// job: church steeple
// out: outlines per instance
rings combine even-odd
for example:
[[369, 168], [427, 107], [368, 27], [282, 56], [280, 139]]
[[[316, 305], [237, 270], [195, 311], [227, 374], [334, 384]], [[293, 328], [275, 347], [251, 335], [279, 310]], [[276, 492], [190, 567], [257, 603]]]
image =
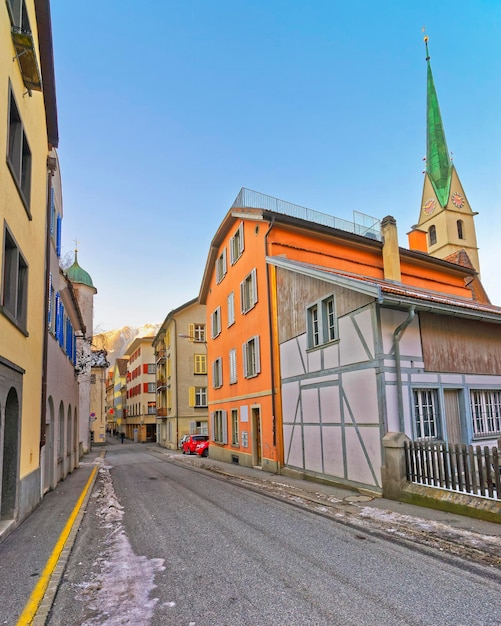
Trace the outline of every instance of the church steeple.
[[430, 59], [428, 48], [428, 36], [425, 36], [427, 71], [427, 138], [426, 171], [429, 176], [439, 202], [442, 207], [446, 207], [449, 197], [450, 192], [452, 164], [449, 154], [437, 96], [431, 68]]
[[435, 257], [450, 260], [468, 258], [475, 269], [480, 272], [474, 220], [475, 214], [471, 208], [448, 150], [443, 123], [431, 67], [428, 46], [428, 36], [424, 40], [426, 48], [427, 78], [426, 131], [426, 162], [421, 209], [418, 223], [409, 234], [409, 240], [413, 240], [417, 248]]

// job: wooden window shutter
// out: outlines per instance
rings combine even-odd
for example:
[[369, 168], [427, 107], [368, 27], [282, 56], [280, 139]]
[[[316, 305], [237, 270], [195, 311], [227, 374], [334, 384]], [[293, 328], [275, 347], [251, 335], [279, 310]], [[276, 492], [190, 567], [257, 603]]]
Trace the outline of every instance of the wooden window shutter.
[[190, 339], [190, 341], [193, 341], [195, 336], [195, 325], [191, 323], [189, 325], [189, 332], [188, 332]]
[[189, 405], [190, 407], [194, 407], [195, 405], [195, 388], [194, 386], [190, 386], [188, 391], [189, 393]]

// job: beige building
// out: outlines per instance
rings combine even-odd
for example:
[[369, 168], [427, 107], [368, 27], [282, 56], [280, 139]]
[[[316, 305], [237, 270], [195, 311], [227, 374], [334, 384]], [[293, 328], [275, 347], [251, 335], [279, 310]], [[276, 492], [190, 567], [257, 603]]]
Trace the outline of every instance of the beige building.
[[117, 358], [113, 367], [110, 378], [111, 378], [109, 387], [107, 389], [108, 404], [107, 415], [107, 420], [113, 433], [120, 431], [124, 423], [125, 415], [125, 409], [127, 365], [128, 358]]
[[107, 399], [106, 395], [107, 373], [108, 363], [105, 350], [92, 351], [92, 356], [90, 378], [90, 407], [89, 424], [91, 435], [91, 444], [104, 444], [106, 441], [106, 434], [107, 420], [106, 407]]
[[157, 417], [157, 441], [161, 446], [171, 449], [177, 449], [181, 437], [185, 434], [208, 434], [207, 360], [206, 333], [206, 306], [198, 304], [198, 299], [193, 299], [169, 313], [160, 328], [153, 342], [156, 369]]
[[153, 337], [137, 337], [127, 348], [124, 356], [128, 358], [127, 368], [126, 401], [126, 410], [124, 424], [126, 438], [139, 442], [152, 442], [156, 440], [156, 407], [155, 394], [156, 390], [154, 353], [152, 345]]
[[45, 419], [43, 414], [42, 377], [45, 355], [47, 297], [46, 284], [46, 242], [48, 231], [50, 164], [48, 159], [51, 149], [58, 146], [58, 130], [49, 0], [6, 0], [0, 11], [0, 142], [6, 156], [0, 163], [0, 465], [0, 535], [4, 535], [30, 513], [39, 503], [42, 493], [42, 468], [40, 451], [45, 442], [44, 437]]

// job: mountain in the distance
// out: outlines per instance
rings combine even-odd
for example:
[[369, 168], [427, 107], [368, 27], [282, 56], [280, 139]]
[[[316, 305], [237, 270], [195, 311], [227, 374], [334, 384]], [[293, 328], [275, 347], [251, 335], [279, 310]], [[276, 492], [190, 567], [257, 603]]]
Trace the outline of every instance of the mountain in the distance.
[[159, 324], [146, 324], [138, 328], [129, 326], [97, 334], [93, 336], [92, 346], [93, 350], [101, 350], [103, 349], [107, 351], [107, 358], [111, 367], [115, 364], [116, 359], [122, 357], [130, 343], [137, 337], [155, 337], [161, 325]]

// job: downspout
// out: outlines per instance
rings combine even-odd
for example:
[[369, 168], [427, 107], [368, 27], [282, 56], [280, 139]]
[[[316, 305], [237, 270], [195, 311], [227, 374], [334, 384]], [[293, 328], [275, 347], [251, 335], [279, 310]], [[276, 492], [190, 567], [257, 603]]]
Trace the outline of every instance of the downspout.
[[[178, 343], [177, 326], [176, 319], [177, 318], [173, 317], [175, 344], [175, 382], [176, 380], [175, 389], [176, 417], [176, 427], [175, 446], [174, 450], [178, 450], [179, 440], [179, 431], [178, 426], [179, 422], [178, 391]], [[165, 365], [165, 374], [166, 386], [167, 384], [167, 359]], [[166, 401], [167, 399], [167, 392], [166, 394]]]
[[[277, 433], [276, 402], [275, 377], [275, 367], [273, 335], [273, 324], [272, 309], [271, 305], [275, 300], [271, 291], [269, 272], [268, 266], [266, 266], [266, 276], [268, 300], [269, 343], [270, 341], [271, 355], [270, 363], [271, 371], [271, 388], [272, 410], [273, 443], [277, 449], [277, 473], [281, 474], [281, 460], [283, 455], [281, 442], [282, 440], [281, 433]], [[268, 255], [268, 235], [274, 226], [275, 218], [272, 216], [268, 229], [264, 236], [265, 260]]]
[[400, 432], [404, 434], [405, 430], [403, 408], [402, 379], [401, 373], [400, 352], [400, 341], [405, 331], [415, 317], [415, 307], [411, 306], [408, 311], [408, 317], [395, 330], [393, 334], [393, 341], [395, 361], [397, 384], [397, 393], [399, 420]]

